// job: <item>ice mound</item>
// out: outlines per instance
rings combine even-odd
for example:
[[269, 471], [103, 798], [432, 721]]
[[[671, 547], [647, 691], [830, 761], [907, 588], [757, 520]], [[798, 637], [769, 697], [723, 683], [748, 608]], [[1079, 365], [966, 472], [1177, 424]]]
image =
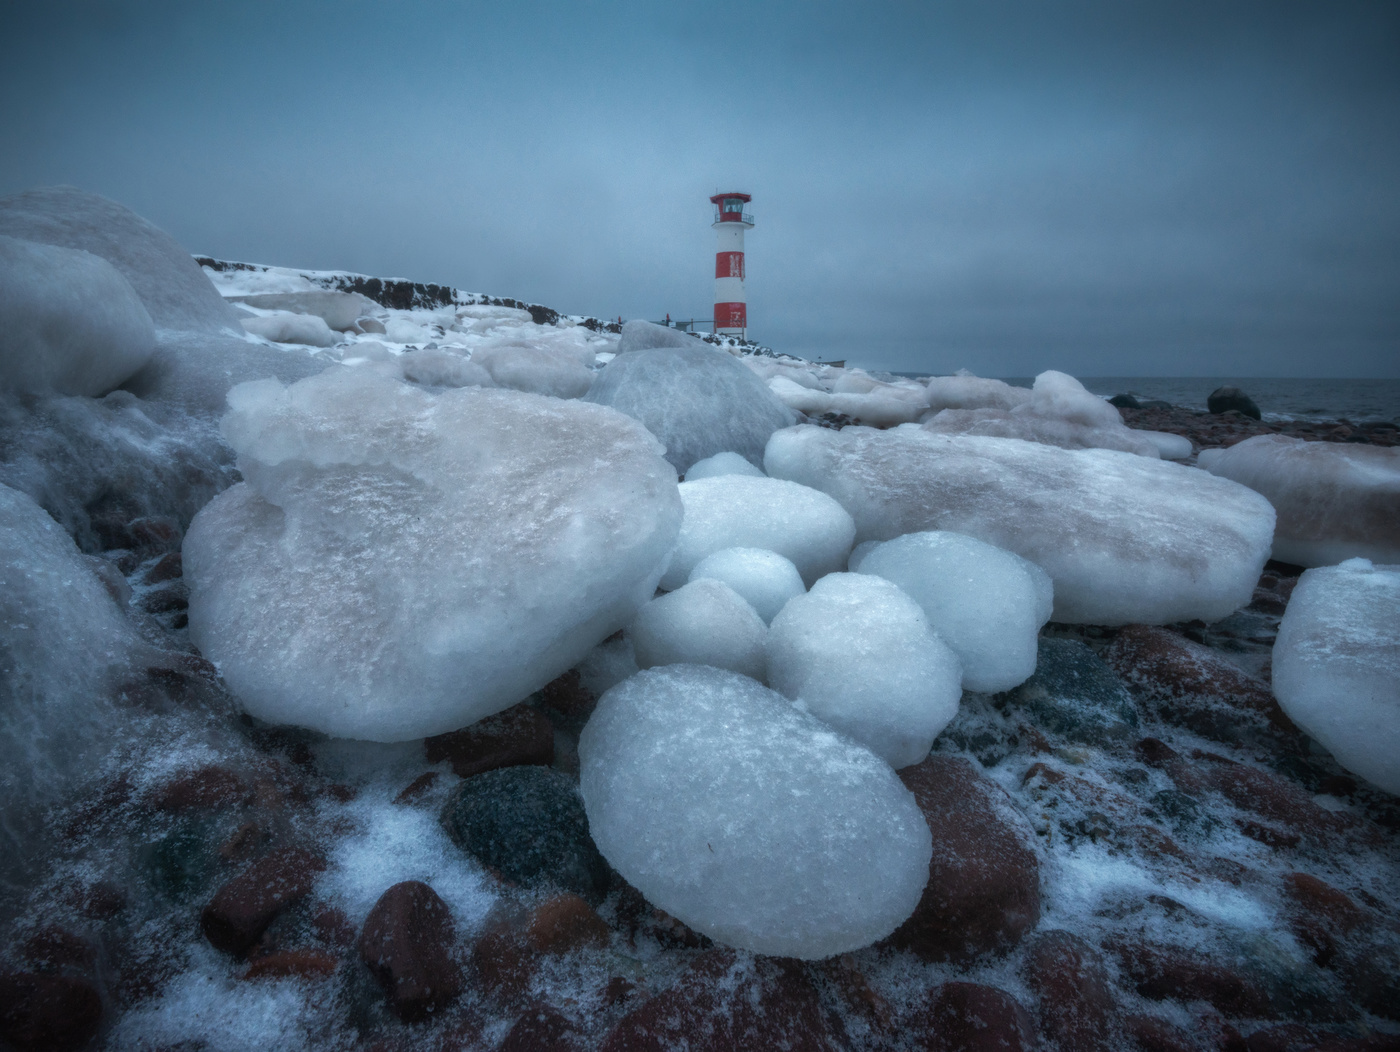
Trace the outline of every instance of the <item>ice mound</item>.
[[1154, 431], [1136, 430], [1136, 434], [1146, 439], [1156, 447], [1160, 459], [1167, 460], [1184, 460], [1189, 458], [1195, 450], [1191, 440], [1183, 436], [1171, 433]]
[[1054, 590], [1047, 572], [1024, 558], [976, 539], [953, 532], [917, 532], [874, 545], [852, 560], [851, 569], [863, 574], [874, 574], [893, 582], [919, 604], [933, 629], [960, 658], [964, 688], [991, 693], [1010, 690], [1035, 672], [1039, 630], [1051, 616]]
[[0, 199], [0, 234], [72, 249], [86, 250], [109, 261], [131, 283], [157, 328], [213, 332], [227, 329], [240, 331], [238, 314], [224, 301], [194, 259], [173, 238], [127, 208], [105, 198], [69, 186], [36, 189]]
[[710, 667], [682, 665], [644, 671], [604, 694], [580, 738], [581, 788], [593, 838], [608, 861], [655, 905], [718, 942], [759, 953], [813, 959], [858, 949], [887, 935], [913, 912], [927, 881], [932, 836], [913, 798], [886, 763], [751, 679]]
[[959, 659], [932, 629], [921, 608], [897, 586], [881, 578], [857, 573], [834, 573], [819, 580], [809, 593], [791, 600], [773, 622], [768, 639], [768, 680], [771, 686], [826, 723], [866, 746], [896, 769], [917, 763], [928, 755], [934, 739], [957, 713], [962, 686]]
[[750, 604], [765, 623], [770, 623], [792, 597], [803, 594], [805, 588], [801, 575], [791, 560], [775, 552], [756, 548], [734, 547], [714, 552], [699, 561], [689, 575], [690, 583], [707, 577], [724, 582]]
[[867, 383], [853, 383], [859, 390], [841, 390], [847, 378], [837, 380], [832, 393], [805, 387], [784, 376], [776, 376], [768, 381], [769, 389], [785, 404], [791, 408], [810, 415], [833, 413], [849, 416], [875, 427], [891, 427], [898, 424], [916, 421], [929, 410], [923, 388], [885, 383], [869, 378]]
[[241, 322], [246, 331], [273, 342], [305, 345], [319, 347], [330, 347], [336, 342], [336, 333], [317, 315], [285, 312], [276, 312], [264, 315], [245, 318]]
[[673, 558], [660, 586], [672, 591], [686, 582], [695, 566], [704, 558], [723, 549], [738, 547], [760, 548], [773, 551], [791, 560], [807, 584], [844, 567], [856, 529], [851, 517], [834, 499], [812, 488], [776, 479], [729, 475], [681, 483], [678, 488], [686, 512]]
[[1385, 563], [1400, 563], [1400, 449], [1366, 445], [1306, 441], [1279, 435], [1258, 435], [1226, 449], [1202, 450], [1197, 465], [1215, 475], [1242, 483], [1267, 498], [1279, 514], [1272, 552], [1274, 559], [1307, 567], [1331, 565], [1355, 556]]
[[759, 378], [729, 355], [682, 334], [677, 335], [692, 342], [691, 347], [650, 349], [620, 354], [599, 372], [585, 400], [617, 409], [641, 421], [667, 448], [666, 457], [683, 474], [696, 462], [720, 452], [735, 451], [756, 465], [761, 463], [765, 443], [775, 430], [793, 424], [798, 417], [772, 395]]
[[697, 337], [673, 328], [641, 320], [632, 320], [623, 324], [618, 345], [618, 353], [623, 353], [660, 348], [695, 348], [699, 342]]
[[1357, 557], [1334, 567], [1306, 570], [1294, 591], [1281, 623], [1273, 651], [1272, 683], [1275, 695], [1288, 717], [1329, 750], [1342, 766], [1392, 794], [1400, 795], [1400, 565], [1379, 566]]
[[912, 531], [945, 530], [965, 534], [1013, 552], [1041, 566], [1054, 582], [1054, 620], [1107, 625], [1220, 619], [1249, 601], [1268, 553], [1274, 525], [1273, 509], [1253, 491], [1191, 468], [1107, 450], [1071, 450], [1010, 439], [939, 435], [908, 427], [882, 432], [864, 428], [831, 429], [803, 426], [780, 431], [770, 441], [764, 463], [769, 475], [816, 487], [833, 496], [855, 517], [858, 541], [890, 539]]
[[106, 260], [87, 252], [0, 236], [0, 389], [31, 394], [102, 395], [123, 383], [144, 366], [154, 351], [155, 333], [151, 318], [130, 283]]
[[724, 475], [747, 475], [755, 477], [762, 477], [764, 473], [742, 456], [733, 452], [725, 451], [696, 462], [685, 472], [685, 479], [689, 481]]
[[929, 406], [936, 412], [945, 409], [995, 409], [1008, 410], [1031, 400], [1031, 390], [1007, 384], [1002, 380], [980, 378], [964, 371], [956, 375], [930, 378], [926, 388], [926, 394]]
[[437, 349], [432, 350], [425, 349], [405, 352], [397, 358], [398, 369], [405, 380], [426, 386], [445, 387], [462, 387], [471, 386], [492, 387], [496, 386], [490, 374], [479, 364], [452, 353]]
[[240, 383], [271, 377], [288, 384], [320, 372], [330, 365], [328, 361], [293, 345], [273, 346], [250, 339], [219, 333], [162, 331], [158, 332], [159, 343], [151, 362], [123, 386], [146, 400], [163, 402], [205, 417], [216, 417], [226, 406], [226, 395], [232, 387]]
[[1010, 407], [950, 408], [938, 412], [924, 424], [927, 430], [939, 433], [1015, 438], [1071, 449], [1094, 448], [1114, 449], [1152, 458], [1160, 457], [1157, 444], [1124, 424], [1117, 409], [1104, 400], [1089, 392], [1073, 377], [1053, 370], [1044, 372], [1037, 377], [1029, 397]]
[[219, 496], [194, 519], [183, 546], [191, 635], [251, 714], [271, 722], [305, 726], [336, 736], [386, 741], [405, 740], [455, 729], [514, 704], [576, 663], [592, 646], [626, 623], [653, 593], [662, 564], [675, 539], [682, 513], [672, 471], [653, 438], [631, 420], [605, 408], [514, 392], [464, 388], [433, 394], [363, 369], [335, 369], [285, 388], [273, 380], [241, 385], [231, 392], [223, 428], [246, 481]]
[[686, 663], [727, 669], [762, 681], [766, 668], [765, 645], [768, 627], [742, 595], [721, 581], [705, 577], [652, 600], [641, 609], [627, 630], [639, 668]]
[[487, 347], [473, 353], [472, 361], [486, 369], [495, 383], [503, 387], [566, 399], [578, 398], [588, 393], [595, 375], [576, 353], [563, 353], [559, 350], [520, 345]]
[[330, 290], [308, 290], [285, 293], [270, 293], [242, 295], [230, 298], [256, 308], [317, 316], [331, 329], [342, 332], [354, 329], [357, 319], [379, 313], [379, 305], [362, 294]]

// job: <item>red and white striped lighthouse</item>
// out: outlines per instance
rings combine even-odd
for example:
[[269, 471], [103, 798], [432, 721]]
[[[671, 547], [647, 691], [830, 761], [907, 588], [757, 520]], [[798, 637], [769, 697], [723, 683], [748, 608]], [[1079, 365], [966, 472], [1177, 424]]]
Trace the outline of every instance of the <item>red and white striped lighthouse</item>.
[[744, 336], [747, 325], [745, 288], [744, 234], [746, 229], [754, 225], [753, 217], [743, 210], [752, 197], [746, 193], [733, 192], [718, 194], [710, 198], [716, 209], [714, 225], [718, 236], [715, 273], [716, 287], [714, 310], [714, 332]]

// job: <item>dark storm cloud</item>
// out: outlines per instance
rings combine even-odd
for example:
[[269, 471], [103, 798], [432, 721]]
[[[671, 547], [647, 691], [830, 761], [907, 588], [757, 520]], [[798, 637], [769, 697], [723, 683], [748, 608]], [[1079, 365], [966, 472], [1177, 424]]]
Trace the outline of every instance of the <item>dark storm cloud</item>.
[[121, 200], [161, 224], [193, 250], [289, 265], [392, 273], [545, 302], [570, 312], [649, 317], [707, 313], [711, 296], [708, 194], [732, 186], [753, 192], [758, 225], [748, 240], [753, 332], [777, 348], [911, 370], [968, 367], [992, 375], [1026, 375], [1051, 366], [1083, 374], [1400, 375], [1400, 22], [1392, 5], [990, 3], [953, 5], [608, 5], [318, 4], [5, 6], [0, 31], [0, 191], [67, 181]]

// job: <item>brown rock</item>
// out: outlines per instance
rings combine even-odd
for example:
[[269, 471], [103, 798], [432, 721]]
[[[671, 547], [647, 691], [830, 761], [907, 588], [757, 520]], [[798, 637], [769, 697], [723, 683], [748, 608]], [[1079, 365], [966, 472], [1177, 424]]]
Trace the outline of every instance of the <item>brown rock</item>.
[[484, 933], [472, 946], [469, 956], [469, 964], [474, 986], [489, 996], [508, 1004], [515, 1004], [520, 1001], [541, 961], [539, 953], [527, 944], [518, 932], [501, 929]]
[[354, 944], [357, 935], [346, 914], [338, 908], [328, 907], [318, 911], [312, 918], [312, 925], [320, 939], [332, 947], [347, 948]]
[[339, 958], [324, 951], [313, 949], [302, 949], [276, 952], [254, 960], [243, 977], [247, 979], [293, 977], [308, 979], [320, 979], [333, 975], [339, 965]]
[[585, 1052], [587, 1045], [580, 1030], [549, 1006], [540, 1006], [520, 1016], [498, 1048], [496, 1052]]
[[182, 577], [182, 554], [178, 551], [168, 553], [157, 562], [145, 575], [145, 584], [156, 584]]
[[568, 671], [545, 686], [541, 691], [542, 699], [545, 704], [570, 720], [586, 720], [597, 702], [596, 696], [581, 685], [581, 676], [577, 669]]
[[201, 914], [201, 928], [211, 944], [227, 953], [242, 957], [253, 947], [271, 922], [282, 910], [303, 898], [311, 890], [316, 874], [325, 868], [324, 860], [309, 851], [299, 848], [287, 848], [264, 857], [220, 888]]
[[1160, 718], [1219, 741], [1236, 743], [1241, 736], [1264, 733], [1274, 737], [1297, 737], [1297, 730], [1278, 705], [1269, 688], [1214, 651], [1162, 627], [1133, 625], [1123, 628], [1100, 657], [1144, 699], [1153, 705]]
[[102, 1013], [101, 1000], [96, 990], [86, 982], [69, 977], [21, 972], [0, 972], [0, 1039], [21, 1052], [62, 1052], [84, 1048], [96, 1034]]
[[439, 775], [437, 771], [429, 771], [416, 778], [395, 797], [394, 804], [408, 804], [430, 790], [437, 782]]
[[668, 1052], [683, 1048], [693, 1052], [733, 1052], [737, 1050], [782, 1049], [786, 1052], [834, 1052], [837, 1046], [812, 983], [803, 970], [793, 962], [775, 958], [739, 958], [728, 949], [703, 952], [675, 986], [640, 1005], [621, 1019], [600, 1045], [601, 1052]]
[[1134, 940], [1113, 946], [1122, 969], [1140, 994], [1153, 1000], [1206, 1001], [1228, 1016], [1267, 1017], [1270, 1013], [1267, 995], [1255, 981], [1238, 973], [1226, 965], [1179, 948], [1152, 945]]
[[447, 906], [428, 885], [418, 881], [404, 881], [387, 889], [368, 915], [358, 943], [359, 954], [385, 991], [390, 1009], [404, 1021], [419, 1021], [453, 1001], [462, 992], [462, 973], [450, 954], [456, 933]]
[[213, 810], [237, 806], [247, 802], [250, 796], [249, 789], [238, 775], [223, 766], [209, 766], [181, 775], [151, 791], [145, 801], [154, 809], [166, 812], [179, 812], [191, 810]]
[[528, 923], [526, 935], [533, 948], [542, 953], [563, 953], [585, 946], [607, 946], [611, 933], [608, 926], [582, 897], [571, 893], [565, 893], [550, 898], [535, 909]]
[[1185, 1031], [1163, 1019], [1153, 1016], [1136, 1014], [1127, 1017], [1123, 1022], [1124, 1035], [1130, 1043], [1127, 1047], [1144, 1052], [1200, 1052], [1200, 1046]]
[[1193, 758], [1208, 762], [1194, 764], [1194, 773], [1205, 785], [1216, 790], [1237, 807], [1283, 827], [1282, 834], [1294, 833], [1325, 842], [1340, 832], [1357, 825], [1357, 820], [1348, 814], [1329, 812], [1318, 806], [1308, 793], [1268, 771], [1209, 753], [1195, 752]]
[[993, 987], [967, 982], [949, 982], [940, 987], [931, 997], [923, 1022], [926, 1035], [922, 1046], [933, 1052], [1029, 1052], [1038, 1046], [1035, 1028], [1029, 1013], [1010, 995]]
[[1063, 1048], [1086, 1052], [1111, 1049], [1111, 1032], [1114, 1015], [1114, 999], [1105, 967], [1097, 952], [1081, 938], [1064, 931], [1053, 930], [1036, 934], [1027, 950], [1024, 965], [1026, 982], [1038, 998], [1037, 1015], [1040, 1033]]
[[985, 953], [1007, 951], [1038, 923], [1040, 912], [1039, 866], [1031, 846], [1034, 834], [1004, 791], [963, 758], [933, 755], [898, 774], [913, 793], [931, 829], [934, 844], [928, 883], [912, 916], [889, 939], [895, 946], [912, 950], [925, 960], [967, 960]]
[[466, 778], [500, 768], [521, 765], [549, 766], [554, 761], [554, 728], [548, 719], [527, 704], [522, 703], [463, 729], [428, 738], [424, 742], [427, 762], [435, 764], [447, 759], [458, 777]]

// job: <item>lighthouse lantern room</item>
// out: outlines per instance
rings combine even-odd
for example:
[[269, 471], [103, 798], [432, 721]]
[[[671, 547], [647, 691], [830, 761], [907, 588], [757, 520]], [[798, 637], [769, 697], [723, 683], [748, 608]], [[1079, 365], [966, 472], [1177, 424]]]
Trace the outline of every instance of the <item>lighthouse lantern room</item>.
[[713, 224], [718, 238], [715, 269], [716, 287], [714, 310], [714, 332], [744, 337], [747, 325], [745, 289], [744, 235], [746, 230], [754, 225], [753, 216], [744, 211], [752, 195], [738, 192], [715, 194], [710, 199], [715, 206], [715, 220]]

